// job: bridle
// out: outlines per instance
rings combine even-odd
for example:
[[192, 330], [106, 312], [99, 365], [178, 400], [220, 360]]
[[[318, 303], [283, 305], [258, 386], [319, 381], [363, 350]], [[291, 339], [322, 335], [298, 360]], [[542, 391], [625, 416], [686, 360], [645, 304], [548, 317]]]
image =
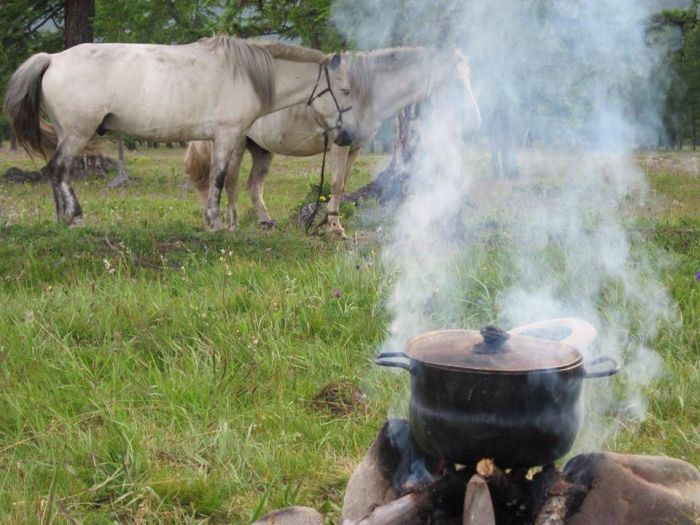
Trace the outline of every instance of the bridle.
[[[319, 64], [319, 70], [316, 82], [312, 91], [307, 101], [307, 106], [310, 110], [313, 117], [316, 122], [323, 130], [324, 142], [322, 162], [317, 199], [316, 203], [312, 212], [305, 222], [305, 231], [308, 233], [320, 208], [323, 189], [326, 159], [330, 132], [337, 130], [342, 129], [343, 119], [343, 114], [352, 109], [352, 105], [344, 108], [339, 103], [333, 91], [331, 84], [327, 65], [323, 64]], [[314, 101], [327, 93], [330, 93], [338, 114], [338, 117], [334, 127], [329, 127], [324, 120], [312, 106]], [[317, 93], [322, 73], [326, 76], [327, 87]], [[323, 222], [316, 227], [318, 228], [327, 220], [328, 216], [335, 215], [340, 215], [336, 212], [328, 212]]]
[[[318, 125], [323, 128], [326, 134], [342, 128], [344, 113], [351, 110], [352, 106], [342, 108], [332, 88], [327, 64], [319, 64], [319, 72], [313, 89], [307, 101], [307, 105]], [[313, 102], [327, 93], [330, 93], [338, 114], [335, 126], [330, 128], [326, 123], [325, 119], [321, 118], [313, 107]], [[325, 78], [327, 83], [327, 87], [317, 93], [322, 74], [325, 74]]]

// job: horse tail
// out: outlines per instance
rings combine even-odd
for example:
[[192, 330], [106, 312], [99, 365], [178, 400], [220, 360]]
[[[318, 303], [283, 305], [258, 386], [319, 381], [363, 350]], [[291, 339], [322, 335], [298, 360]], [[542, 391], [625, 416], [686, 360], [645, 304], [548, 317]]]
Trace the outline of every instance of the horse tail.
[[50, 65], [51, 57], [48, 53], [38, 53], [27, 60], [17, 69], [8, 82], [5, 97], [3, 108], [4, 113], [8, 116], [18, 141], [28, 153], [32, 151], [40, 153], [46, 158], [45, 148], [50, 149], [55, 149], [57, 141], [55, 131], [46, 124], [42, 126], [40, 115], [42, 80], [43, 76]]
[[202, 200], [206, 203], [209, 187], [209, 179], [211, 164], [212, 143], [209, 141], [190, 141], [185, 156], [185, 171], [193, 186], [199, 193]]

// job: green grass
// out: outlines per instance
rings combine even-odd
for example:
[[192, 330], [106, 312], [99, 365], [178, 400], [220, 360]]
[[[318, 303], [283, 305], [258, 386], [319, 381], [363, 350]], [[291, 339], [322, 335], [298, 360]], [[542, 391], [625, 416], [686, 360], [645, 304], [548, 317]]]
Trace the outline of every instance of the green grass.
[[[383, 306], [392, 277], [381, 268], [379, 238], [349, 218], [344, 225], [359, 236], [350, 242], [304, 235], [296, 226], [293, 212], [316, 177], [320, 159], [275, 159], [265, 199], [281, 230], [260, 232], [245, 195], [240, 200], [241, 229], [236, 233], [208, 233], [202, 226], [201, 209], [193, 193], [181, 189], [182, 150], [161, 150], [128, 155], [128, 168], [140, 183], [119, 190], [105, 190], [103, 181], [78, 182], [75, 186], [85, 211], [86, 227], [73, 231], [54, 224], [50, 187], [0, 184], [0, 452], [0, 523], [66, 523], [72, 518], [84, 523], [246, 523], [260, 513], [291, 504], [312, 505], [337, 521], [345, 483], [406, 384], [404, 375], [377, 371], [370, 360], [384, 336], [389, 320]], [[693, 278], [700, 265], [699, 177], [682, 171], [649, 170], [653, 190], [686, 206], [666, 206], [659, 214], [638, 219], [640, 229], [651, 244], [673, 256], [662, 277], [682, 310], [682, 329], [663, 331], [655, 345], [665, 359], [669, 374], [650, 387], [650, 413], [639, 430], [620, 434], [608, 445], [615, 450], [674, 455], [700, 464], [700, 287]], [[473, 326], [491, 317], [495, 293], [507, 284], [507, 239], [500, 235], [495, 217], [492, 233], [481, 239], [471, 256], [484, 258], [483, 273], [462, 276], [482, 283], [465, 300], [459, 321]], [[350, 177], [353, 188], [363, 184], [384, 159], [363, 156]], [[341, 403], [351, 400], [340, 412], [317, 396], [329, 383], [337, 387]], [[0, 174], [12, 165], [32, 166], [23, 155], [0, 154]], [[367, 394], [366, 402], [358, 402], [352, 392], [358, 388]]]

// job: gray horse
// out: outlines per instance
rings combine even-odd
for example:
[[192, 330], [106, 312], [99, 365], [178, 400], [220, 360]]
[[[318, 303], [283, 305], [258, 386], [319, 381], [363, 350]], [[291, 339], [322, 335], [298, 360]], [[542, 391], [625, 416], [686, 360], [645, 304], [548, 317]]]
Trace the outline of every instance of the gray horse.
[[[49, 166], [58, 219], [76, 227], [82, 223], [82, 211], [68, 178], [73, 159], [82, 152], [93, 136], [109, 131], [155, 141], [211, 140], [213, 145], [205, 220], [211, 229], [224, 228], [220, 215], [220, 195], [225, 183], [229, 161], [243, 153], [246, 132], [256, 119], [266, 114], [307, 101], [310, 113], [331, 133], [336, 143], [346, 145], [353, 141], [356, 127], [352, 114], [342, 111], [352, 106], [348, 69], [340, 55], [327, 55], [315, 50], [278, 43], [256, 43], [223, 37], [214, 37], [186, 45], [114, 44], [83, 44], [56, 54], [39, 53], [27, 60], [13, 75], [8, 84], [4, 106], [19, 141], [26, 149], [44, 153], [44, 146], [51, 141], [42, 131], [40, 111], [45, 111], [57, 135], [56, 150], [50, 155]], [[312, 91], [326, 90], [334, 96], [321, 96], [309, 101]], [[341, 92], [344, 96], [344, 108], [337, 105]]]
[[[469, 63], [459, 51], [437, 53], [427, 48], [412, 47], [383, 49], [365, 53], [343, 53], [343, 59], [349, 63], [351, 89], [355, 97], [354, 113], [358, 124], [356, 141], [352, 146], [330, 145], [330, 162], [332, 173], [332, 193], [327, 212], [327, 228], [345, 237], [339, 214], [340, 201], [350, 169], [362, 146], [375, 135], [382, 122], [402, 108], [426, 98], [449, 81], [457, 80], [464, 98], [455, 110], [463, 110], [468, 128], [478, 129], [481, 122], [479, 108], [471, 88]], [[309, 156], [324, 152], [324, 131], [317, 118], [305, 105], [301, 104], [259, 118], [248, 131], [247, 148], [252, 155], [253, 165], [248, 181], [248, 189], [260, 223], [264, 225], [273, 224], [263, 201], [263, 185], [274, 153], [296, 156]], [[211, 143], [198, 141], [189, 144], [185, 159], [185, 171], [204, 199], [207, 194], [211, 161]], [[236, 216], [237, 179], [243, 154], [241, 149], [239, 156], [232, 156], [226, 185], [233, 224]]]

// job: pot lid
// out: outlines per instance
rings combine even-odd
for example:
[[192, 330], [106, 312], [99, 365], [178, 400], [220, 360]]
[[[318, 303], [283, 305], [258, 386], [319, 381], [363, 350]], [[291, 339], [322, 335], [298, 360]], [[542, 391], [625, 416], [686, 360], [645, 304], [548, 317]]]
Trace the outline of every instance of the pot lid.
[[509, 334], [493, 326], [488, 326], [480, 331], [456, 329], [435, 331], [422, 334], [411, 339], [408, 343], [406, 352], [409, 357], [427, 365], [456, 370], [501, 373], [519, 373], [567, 369], [582, 364], [582, 355], [575, 347], [549, 339], [530, 336]]

